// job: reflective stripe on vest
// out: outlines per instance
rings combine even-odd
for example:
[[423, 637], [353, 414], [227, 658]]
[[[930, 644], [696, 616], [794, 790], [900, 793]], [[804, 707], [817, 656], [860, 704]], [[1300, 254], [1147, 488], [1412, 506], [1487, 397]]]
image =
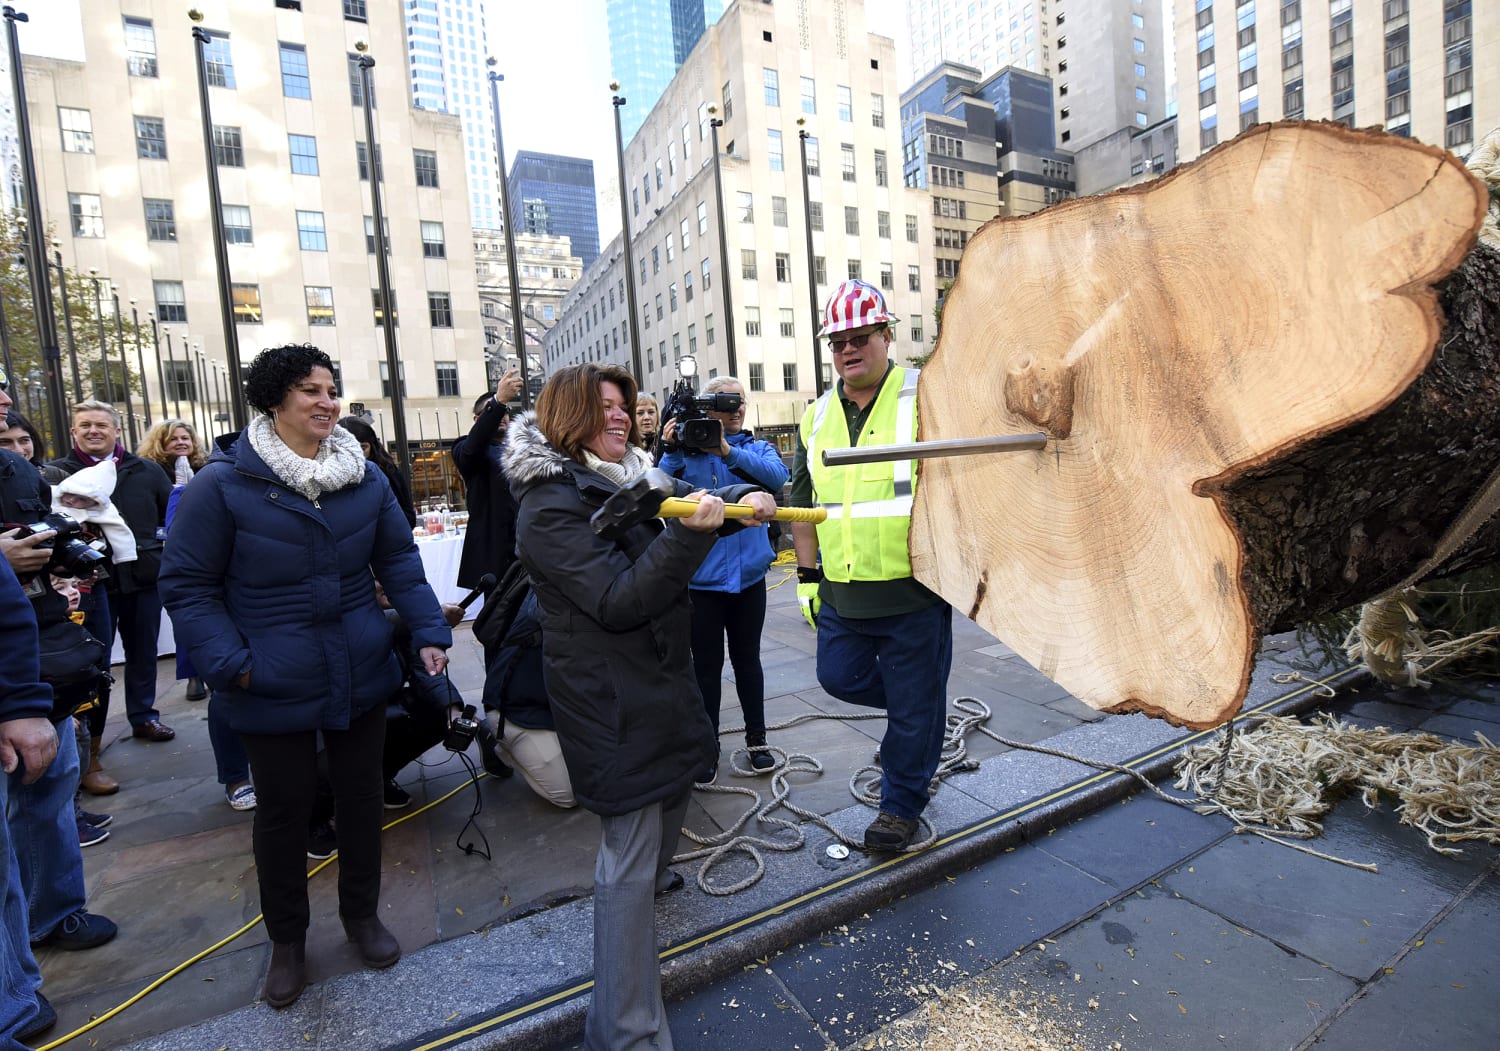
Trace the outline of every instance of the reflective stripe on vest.
[[[848, 421], [841, 409], [830, 417], [835, 391], [831, 388], [805, 413], [801, 429], [816, 500], [828, 511], [828, 520], [817, 527], [825, 575], [834, 581], [899, 579], [911, 575], [907, 541], [912, 503], [913, 460], [903, 460], [892, 463], [827, 467], [821, 464], [821, 448], [849, 448]], [[878, 395], [856, 447], [913, 441], [916, 430], [917, 370], [895, 368]]]

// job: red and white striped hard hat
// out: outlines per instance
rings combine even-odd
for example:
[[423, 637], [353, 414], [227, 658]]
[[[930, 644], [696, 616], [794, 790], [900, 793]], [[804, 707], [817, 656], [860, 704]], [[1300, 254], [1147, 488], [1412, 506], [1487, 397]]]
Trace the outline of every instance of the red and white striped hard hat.
[[827, 336], [864, 327], [897, 323], [900, 319], [888, 311], [884, 298], [879, 290], [862, 280], [853, 279], [840, 283], [825, 304], [822, 327], [818, 336]]

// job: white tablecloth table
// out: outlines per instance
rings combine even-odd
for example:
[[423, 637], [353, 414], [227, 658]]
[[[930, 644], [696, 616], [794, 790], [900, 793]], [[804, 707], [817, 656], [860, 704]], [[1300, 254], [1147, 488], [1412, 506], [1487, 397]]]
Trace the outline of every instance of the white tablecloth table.
[[[456, 604], [468, 593], [456, 584], [464, 537], [460, 534], [446, 532], [442, 535], [415, 538], [427, 580], [440, 602]], [[164, 612], [161, 619], [158, 643], [158, 655], [168, 655], [175, 652], [175, 641], [171, 619]], [[111, 656], [111, 664], [123, 664], [124, 657], [121, 642], [117, 635]], [[472, 619], [483, 606], [483, 597], [477, 599], [465, 612], [465, 619]]]

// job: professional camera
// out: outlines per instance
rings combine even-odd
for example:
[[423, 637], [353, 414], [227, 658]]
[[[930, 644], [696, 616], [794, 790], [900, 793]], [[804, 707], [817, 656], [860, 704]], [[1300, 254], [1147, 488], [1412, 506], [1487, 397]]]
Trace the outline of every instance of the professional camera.
[[449, 726], [443, 743], [446, 749], [453, 752], [465, 752], [473, 742], [478, 732], [479, 724], [475, 718], [476, 710], [473, 705], [465, 705], [460, 714], [453, 719]]
[[698, 395], [687, 378], [678, 380], [662, 413], [663, 420], [676, 419], [674, 440], [662, 444], [668, 450], [688, 449], [718, 450], [723, 438], [723, 427], [720, 421], [706, 418], [709, 411], [729, 413], [738, 410], [742, 402], [741, 394], [726, 392]]
[[51, 549], [53, 554], [43, 571], [51, 575], [89, 580], [102, 571], [106, 556], [102, 553], [103, 541], [85, 529], [82, 524], [68, 515], [54, 512], [33, 523], [7, 525], [5, 529], [17, 529], [19, 539], [52, 529], [56, 535], [37, 547]]

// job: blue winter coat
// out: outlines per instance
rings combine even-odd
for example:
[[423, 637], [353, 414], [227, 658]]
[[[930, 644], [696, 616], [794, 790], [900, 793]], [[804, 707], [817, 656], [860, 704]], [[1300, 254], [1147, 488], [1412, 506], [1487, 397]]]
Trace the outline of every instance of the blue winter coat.
[[[163, 604], [172, 617], [176, 637], [207, 684], [228, 704], [231, 727], [240, 733], [273, 734], [348, 727], [352, 719], [387, 701], [401, 685], [401, 668], [392, 646], [392, 630], [375, 598], [372, 570], [419, 646], [450, 647], [452, 638], [425, 574], [408, 525], [382, 472], [368, 462], [361, 483], [308, 500], [279, 481], [247, 441], [232, 435], [219, 439], [217, 452], [181, 494], [167, 543], [160, 581]], [[248, 671], [249, 687], [240, 688], [238, 678]]]
[[[726, 459], [715, 452], [692, 452], [672, 451], [664, 454], [658, 466], [696, 488], [713, 490], [749, 481], [759, 485], [775, 496], [786, 483], [789, 473], [775, 447], [745, 431], [726, 436], [731, 452]], [[746, 529], [719, 540], [693, 577], [690, 585], [693, 589], [738, 593], [764, 580], [768, 567], [775, 556], [766, 529]]]

